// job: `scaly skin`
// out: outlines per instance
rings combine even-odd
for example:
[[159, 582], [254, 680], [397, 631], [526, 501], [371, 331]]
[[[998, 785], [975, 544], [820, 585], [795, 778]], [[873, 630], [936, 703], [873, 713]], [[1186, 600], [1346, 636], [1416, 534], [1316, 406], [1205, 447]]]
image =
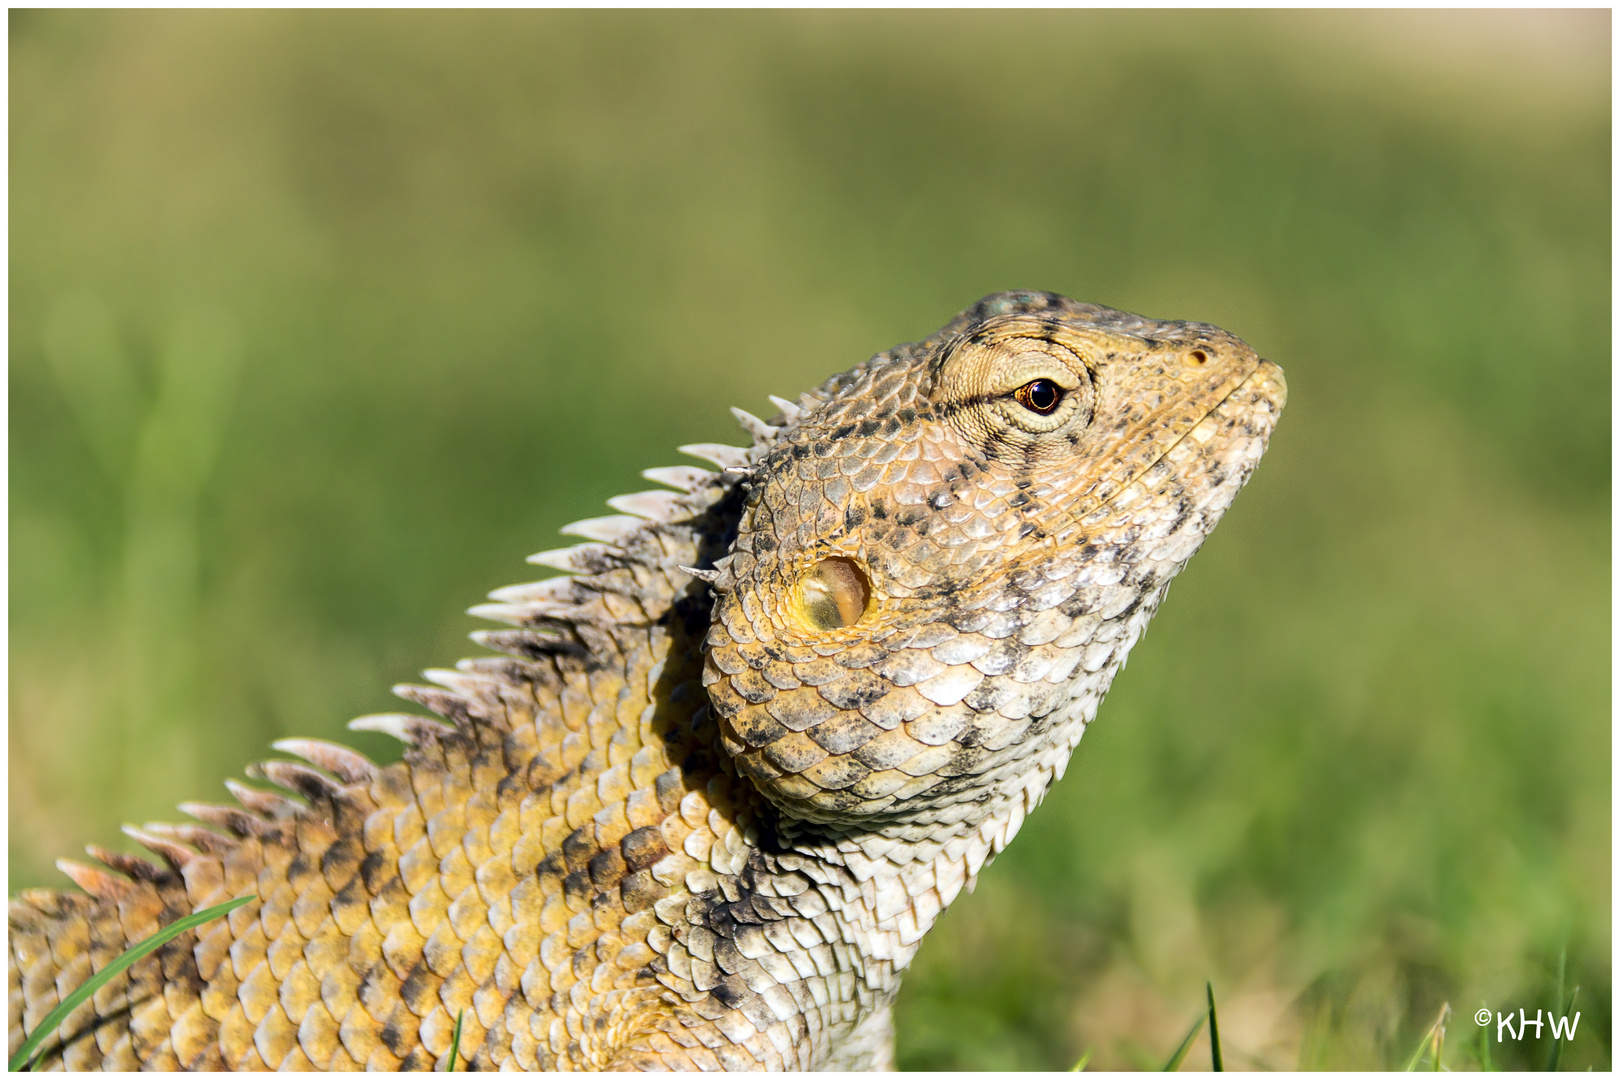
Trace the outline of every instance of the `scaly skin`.
[[508, 656], [467, 661], [401, 693], [449, 722], [393, 715], [354, 722], [406, 741], [404, 762], [380, 767], [347, 749], [307, 739], [276, 744], [313, 765], [268, 761], [255, 774], [303, 798], [231, 785], [240, 805], [183, 807], [206, 825], [129, 829], [164, 865], [91, 849], [103, 866], [59, 864], [88, 895], [29, 890], [11, 905], [11, 1049], [88, 974], [174, 918], [246, 893], [259, 900], [166, 946], [97, 993], [47, 1043], [43, 1066], [74, 1068], [443, 1068], [461, 1012], [466, 1068], [870, 1068], [893, 1064], [889, 1010], [903, 972], [935, 918], [1012, 837], [1064, 767], [1105, 691], [1167, 589], [1257, 465], [1286, 396], [1281, 372], [1239, 340], [1208, 324], [1154, 321], [1045, 294], [989, 296], [928, 340], [896, 348], [835, 377], [766, 424], [741, 414], [755, 446], [689, 448], [726, 470], [654, 469], [648, 475], [679, 490], [612, 500], [625, 513], [570, 528], [590, 542], [533, 559], [573, 575], [498, 591], [478, 612], [515, 627], [477, 637]]

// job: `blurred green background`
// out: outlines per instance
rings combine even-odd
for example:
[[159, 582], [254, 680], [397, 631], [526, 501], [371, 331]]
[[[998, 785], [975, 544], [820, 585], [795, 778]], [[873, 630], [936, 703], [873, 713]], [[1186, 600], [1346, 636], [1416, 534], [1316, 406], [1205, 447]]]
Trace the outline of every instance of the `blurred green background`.
[[[905, 1067], [1044, 1068], [1162, 1065], [1215, 985], [1228, 1067], [1400, 1067], [1448, 1002], [1447, 1067], [1481, 1066], [1476, 1009], [1552, 1008], [1561, 949], [1582, 1018], [1562, 1066], [1608, 1068], [1611, 1048], [1609, 13], [10, 13], [10, 560], [9, 887], [61, 882], [50, 860], [218, 788], [283, 734], [340, 735], [349, 716], [396, 707], [387, 686], [471, 652], [465, 606], [531, 572], [520, 560], [692, 441], [740, 439], [724, 407], [760, 410], [885, 347], [926, 334], [986, 291], [1035, 287], [1162, 317], [1211, 320], [1285, 367], [1292, 399], [1257, 479], [1180, 581], [1048, 804], [927, 941], [900, 999], [898, 1048]], [[1490, 1043], [1495, 1066], [1542, 1067], [1549, 1041]], [[341, 735], [382, 759], [398, 753], [385, 738]]]

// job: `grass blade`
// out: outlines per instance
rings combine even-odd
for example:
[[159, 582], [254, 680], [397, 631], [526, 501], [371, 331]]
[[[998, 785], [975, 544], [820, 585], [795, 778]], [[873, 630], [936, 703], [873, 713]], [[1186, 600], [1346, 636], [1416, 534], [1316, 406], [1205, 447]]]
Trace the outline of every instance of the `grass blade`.
[[1427, 1032], [1414, 1052], [1400, 1071], [1409, 1072], [1415, 1071], [1429, 1045], [1430, 1039]]
[[1164, 1067], [1162, 1071], [1172, 1072], [1177, 1070], [1188, 1052], [1192, 1044], [1208, 1018], [1208, 1013], [1200, 1016]]
[[[1558, 1016], [1566, 1015], [1568, 1007], [1563, 1000], [1567, 966], [1567, 944], [1560, 949], [1558, 964], [1557, 988], [1554, 1004]], [[1555, 1037], [1552, 1042], [1545, 1071], [1557, 1071], [1561, 1055], [1561, 1041]]]
[[1206, 981], [1206, 990], [1208, 1002], [1208, 1020], [1210, 1028], [1211, 1052], [1212, 1066], [1214, 1072], [1224, 1071], [1222, 1055], [1218, 1030], [1216, 1008], [1213, 996], [1212, 983]]
[[186, 931], [203, 925], [255, 900], [258, 896], [245, 896], [195, 913], [180, 919], [133, 946], [88, 979], [47, 1015], [8, 1063], [8, 1071], [21, 1071], [31, 1065], [33, 1056], [40, 1046], [74, 1010], [119, 973]]
[[1069, 1071], [1076, 1072], [1083, 1072], [1087, 1065], [1092, 1054], [1092, 1050], [1089, 1049], [1084, 1052], [1076, 1063]]
[[465, 1011], [463, 1008], [458, 1014], [448, 1058], [446, 1072], [453, 1072], [456, 1066], [459, 1052], [459, 1045], [461, 1037]]
[[[1563, 1041], [1554, 1036], [1553, 1050], [1548, 1071], [1559, 1071]], [[1580, 987], [1577, 985], [1571, 993], [1568, 1002], [1563, 1004], [1558, 1014], [1562, 1017], [1567, 1016], [1573, 1008], [1578, 997]]]
[[1446, 1024], [1451, 1012], [1451, 1008], [1448, 1002], [1443, 1004], [1436, 1019], [1427, 1030], [1402, 1071], [1410, 1072], [1415, 1070], [1422, 1059], [1426, 1050], [1432, 1051], [1432, 1071], [1440, 1071]]

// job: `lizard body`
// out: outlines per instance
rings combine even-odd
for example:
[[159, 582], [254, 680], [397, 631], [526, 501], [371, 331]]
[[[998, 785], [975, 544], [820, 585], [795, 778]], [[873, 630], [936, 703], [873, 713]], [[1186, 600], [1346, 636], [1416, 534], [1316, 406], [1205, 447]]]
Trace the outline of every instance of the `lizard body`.
[[265, 762], [249, 771], [291, 795], [229, 783], [238, 804], [182, 807], [204, 824], [126, 829], [163, 864], [91, 848], [100, 865], [59, 863], [84, 894], [27, 889], [10, 906], [11, 1049], [65, 996], [130, 945], [185, 914], [249, 893], [260, 899], [167, 945], [106, 985], [46, 1041], [42, 1066], [74, 1068], [444, 1068], [459, 1015], [466, 1068], [891, 1068], [890, 1006], [903, 972], [935, 918], [1008, 842], [1062, 770], [1109, 684], [1178, 571], [1212, 529], [1258, 462], [1286, 397], [1281, 372], [1238, 339], [1204, 323], [1159, 322], [1038, 292], [989, 296], [928, 339], [882, 353], [799, 398], [768, 424], [741, 413], [752, 447], [686, 447], [723, 470], [655, 469], [646, 475], [675, 489], [612, 499], [617, 515], [568, 527], [587, 542], [532, 558], [567, 575], [498, 591], [475, 612], [511, 626], [474, 637], [504, 655], [466, 661], [400, 693], [443, 719], [389, 714], [353, 722], [403, 739], [404, 761], [382, 767], [334, 743], [288, 739], [275, 746], [309, 763]]

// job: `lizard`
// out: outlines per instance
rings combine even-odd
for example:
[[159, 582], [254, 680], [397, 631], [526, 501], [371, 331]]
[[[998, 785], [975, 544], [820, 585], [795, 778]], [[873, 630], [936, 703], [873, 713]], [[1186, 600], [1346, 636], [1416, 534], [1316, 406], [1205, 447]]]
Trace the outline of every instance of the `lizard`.
[[498, 590], [472, 612], [503, 626], [472, 635], [492, 652], [395, 691], [431, 713], [364, 716], [349, 726], [399, 738], [404, 760], [383, 766], [333, 742], [287, 738], [272, 745], [293, 758], [248, 767], [279, 791], [227, 781], [235, 804], [181, 804], [195, 824], [124, 827], [158, 862], [90, 846], [95, 863], [57, 863], [82, 892], [25, 889], [11, 902], [8, 971], [13, 1052], [60, 1000], [131, 945], [196, 910], [250, 894], [255, 901], [173, 940], [105, 985], [47, 1038], [38, 1066], [73, 1069], [445, 1068], [459, 1019], [461, 1066], [480, 1069], [892, 1069], [892, 1006], [902, 975], [940, 914], [1008, 843], [1062, 772], [1098, 705], [1168, 588], [1257, 467], [1287, 397], [1282, 371], [1237, 337], [1206, 323], [1154, 320], [1037, 291], [988, 295], [928, 338], [880, 353], [789, 402], [768, 422], [734, 409], [752, 445], [682, 447], [719, 468], [651, 468], [644, 475], [669, 489], [610, 499], [616, 514], [564, 527], [583, 543], [530, 557], [562, 575]]

